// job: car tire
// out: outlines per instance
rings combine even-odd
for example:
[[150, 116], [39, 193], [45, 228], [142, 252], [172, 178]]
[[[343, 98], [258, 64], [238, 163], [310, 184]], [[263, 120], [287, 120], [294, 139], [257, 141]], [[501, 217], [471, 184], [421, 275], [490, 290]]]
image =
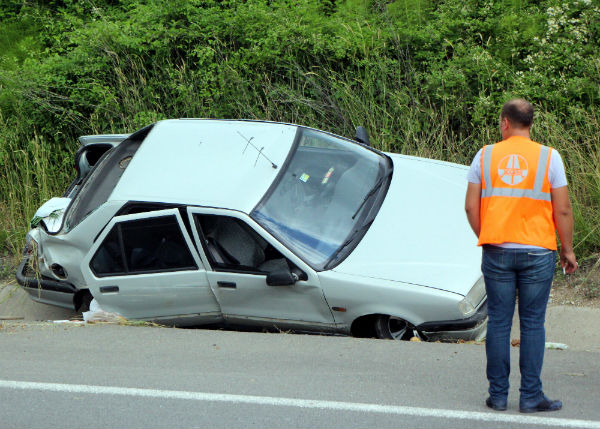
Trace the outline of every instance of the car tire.
[[380, 315], [375, 320], [375, 331], [378, 338], [382, 339], [405, 340], [409, 340], [413, 335], [413, 329], [407, 322], [402, 319], [385, 315]]
[[93, 297], [89, 291], [89, 289], [83, 289], [76, 292], [73, 299], [74, 308], [75, 312], [79, 312], [83, 313], [84, 312], [89, 311], [89, 307]]

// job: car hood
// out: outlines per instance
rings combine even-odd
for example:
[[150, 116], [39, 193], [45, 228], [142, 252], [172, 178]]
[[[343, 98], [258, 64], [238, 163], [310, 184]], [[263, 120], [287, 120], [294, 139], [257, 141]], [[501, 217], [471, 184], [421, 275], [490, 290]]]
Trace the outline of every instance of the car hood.
[[468, 168], [458, 164], [393, 154], [388, 154], [393, 160], [394, 172], [388, 193], [373, 223], [358, 245], [344, 261], [332, 270], [351, 275], [415, 284], [465, 295], [480, 277], [481, 251], [476, 245], [477, 241], [468, 223], [464, 210], [464, 201], [467, 184], [466, 176]]

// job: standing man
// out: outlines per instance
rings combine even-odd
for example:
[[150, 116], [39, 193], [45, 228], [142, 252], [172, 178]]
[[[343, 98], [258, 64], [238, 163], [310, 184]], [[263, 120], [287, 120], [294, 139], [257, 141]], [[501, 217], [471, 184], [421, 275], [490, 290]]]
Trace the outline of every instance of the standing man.
[[479, 238], [478, 245], [483, 246], [482, 267], [488, 299], [489, 317], [486, 342], [487, 376], [489, 383], [489, 396], [486, 401], [487, 406], [498, 411], [506, 411], [509, 386], [510, 358], [510, 334], [517, 293], [520, 324], [520, 362], [521, 382], [519, 407], [521, 412], [555, 411], [563, 408], [560, 400], [551, 400], [544, 395], [540, 378], [545, 348], [545, 314], [555, 267], [557, 243], [555, 228], [560, 238], [560, 262], [566, 273], [572, 273], [578, 268], [572, 244], [573, 218], [562, 159], [556, 150], [530, 140], [530, 129], [533, 119], [533, 105], [522, 99], [512, 99], [503, 106], [500, 117], [501, 142], [483, 147], [476, 155], [469, 171], [465, 207], [470, 226]]

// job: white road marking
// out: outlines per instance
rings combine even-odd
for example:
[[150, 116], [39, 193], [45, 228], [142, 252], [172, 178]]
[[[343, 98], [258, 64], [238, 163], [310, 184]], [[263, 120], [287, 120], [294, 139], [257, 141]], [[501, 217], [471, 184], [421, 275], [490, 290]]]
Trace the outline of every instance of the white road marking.
[[195, 392], [117, 387], [51, 383], [0, 380], [0, 388], [11, 389], [90, 394], [101, 395], [117, 395], [167, 399], [177, 399], [216, 402], [229, 402], [251, 404], [329, 410], [403, 415], [408, 416], [509, 423], [517, 425], [540, 425], [570, 428], [585, 428], [600, 429], [600, 421], [555, 418], [509, 414], [463, 411], [414, 407], [333, 401], [313, 400], [289, 398]]

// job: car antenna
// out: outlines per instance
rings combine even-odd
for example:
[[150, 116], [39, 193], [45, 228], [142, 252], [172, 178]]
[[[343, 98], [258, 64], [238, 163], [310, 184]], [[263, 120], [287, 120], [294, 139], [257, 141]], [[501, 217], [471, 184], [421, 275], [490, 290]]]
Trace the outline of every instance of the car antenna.
[[251, 142], [254, 138], [254, 137], [249, 138], [249, 139], [242, 134], [238, 131], [237, 132], [247, 143], [242, 153], [245, 153], [246, 150], [249, 145], [259, 152], [258, 153], [257, 158], [254, 165], [255, 167], [259, 157], [262, 156], [269, 162], [270, 162], [273, 168], [276, 169], [279, 167], [272, 161], [263, 153], [264, 147], [261, 147], [260, 149]]

